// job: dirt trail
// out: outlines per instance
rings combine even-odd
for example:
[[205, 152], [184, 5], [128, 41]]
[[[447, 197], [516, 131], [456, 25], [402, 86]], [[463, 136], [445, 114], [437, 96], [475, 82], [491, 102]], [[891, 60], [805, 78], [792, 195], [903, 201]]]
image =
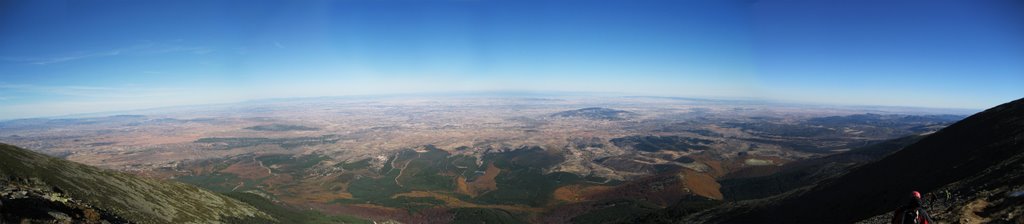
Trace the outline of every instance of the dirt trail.
[[[394, 179], [395, 183], [400, 187], [405, 187], [397, 180], [401, 177], [408, 166], [413, 160], [420, 158], [420, 155], [422, 154], [417, 153], [417, 155], [415, 158], [409, 159], [401, 169], [400, 168], [400, 172]], [[394, 162], [393, 160], [392, 165], [394, 168]]]
[[265, 166], [262, 162], [263, 161], [257, 160], [255, 156], [253, 156], [252, 159], [255, 162], [261, 167], [267, 170], [268, 175], [276, 176], [276, 174], [272, 173], [272, 170], [268, 167]]

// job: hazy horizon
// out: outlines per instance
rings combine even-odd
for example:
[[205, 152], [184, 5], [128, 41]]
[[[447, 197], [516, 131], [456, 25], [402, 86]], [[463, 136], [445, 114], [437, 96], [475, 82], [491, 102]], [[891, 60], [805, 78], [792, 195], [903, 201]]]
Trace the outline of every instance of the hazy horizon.
[[527, 91], [465, 91], [461, 92], [431, 92], [384, 94], [345, 95], [329, 96], [264, 98], [225, 102], [171, 105], [167, 105], [119, 110], [104, 110], [100, 111], [42, 116], [15, 117], [9, 118], [0, 117], [0, 122], [24, 119], [52, 119], [75, 118], [88, 118], [127, 115], [140, 115], [165, 114], [169, 111], [180, 110], [189, 110], [199, 108], [215, 108], [225, 106], [265, 105], [281, 102], [304, 102], [322, 100], [334, 101], [339, 100], [381, 100], [385, 101], [398, 100], [429, 100], [478, 99], [484, 98], [495, 99], [528, 99], [532, 98], [562, 100], [581, 99], [615, 99], [619, 100], [631, 98], [650, 99], [662, 98], [666, 99], [708, 101], [724, 103], [733, 103], [759, 105], [785, 105], [812, 108], [829, 108], [853, 110], [861, 110], [867, 113], [922, 115], [926, 114], [941, 115], [970, 115], [989, 108], [952, 108], [908, 106], [869, 105], [853, 104], [835, 104], [811, 102], [786, 101], [748, 97], [710, 97], [633, 95], [616, 93], [594, 92], [549, 92]]
[[277, 98], [465, 92], [594, 92], [627, 95], [710, 98], [744, 98], [817, 104], [982, 109], [1024, 97], [1024, 20], [1024, 3], [1009, 1], [926, 2], [912, 1], [863, 2], [743, 1], [319, 1], [304, 2], [230, 1], [115, 2], [103, 1], [9, 1], [0, 10], [0, 119], [44, 117], [177, 106], [228, 103]]

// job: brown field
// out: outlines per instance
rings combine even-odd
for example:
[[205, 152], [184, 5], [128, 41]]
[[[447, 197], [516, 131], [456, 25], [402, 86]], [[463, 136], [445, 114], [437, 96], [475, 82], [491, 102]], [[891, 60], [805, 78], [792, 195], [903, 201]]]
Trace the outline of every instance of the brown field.
[[[283, 194], [277, 194], [280, 195], [287, 195], [281, 197], [283, 202], [284, 201], [291, 203], [299, 204], [307, 202], [324, 203], [329, 203], [337, 199], [351, 199], [354, 197], [345, 190], [348, 186], [341, 184], [328, 182], [317, 179], [302, 180], [297, 186], [292, 186], [288, 188], [280, 190]], [[280, 175], [281, 176], [288, 176], [287, 182], [283, 180], [277, 183], [282, 184], [292, 182], [290, 175]]]
[[[296, 196], [284, 196], [280, 197], [282, 201], [284, 201], [290, 204], [299, 204], [307, 202], [323, 203], [326, 204], [334, 200], [339, 199], [351, 199], [352, 195], [348, 193], [342, 192], [334, 192], [318, 189], [314, 187], [297, 187], [297, 188], [289, 190], [289, 192], [295, 193]], [[310, 191], [301, 191], [308, 189]]]
[[500, 169], [496, 167], [492, 164], [489, 164], [484, 174], [472, 182], [466, 182], [465, 178], [461, 177], [457, 178], [457, 184], [459, 193], [461, 193], [472, 196], [476, 196], [485, 192], [497, 189], [497, 184], [495, 181], [495, 179], [501, 171]]
[[544, 208], [538, 208], [522, 206], [504, 205], [482, 205], [463, 201], [457, 198], [442, 193], [422, 191], [411, 191], [413, 192], [402, 193], [392, 196], [393, 199], [401, 196], [410, 197], [431, 197], [445, 202], [447, 207], [456, 207], [479, 208], [486, 208], [501, 209], [509, 211], [538, 212], [544, 211]]
[[693, 193], [704, 197], [721, 200], [724, 198], [720, 190], [720, 184], [711, 176], [709, 174], [703, 173], [688, 169], [683, 169], [682, 176], [683, 186], [688, 189]]
[[611, 186], [598, 186], [576, 185], [569, 185], [567, 186], [560, 187], [554, 191], [553, 195], [554, 199], [561, 201], [572, 203], [585, 201], [590, 200], [592, 195], [615, 188]]
[[291, 183], [296, 179], [291, 176], [292, 175], [284, 174], [277, 174], [267, 179], [262, 181], [262, 183], [267, 185], [269, 187], [273, 188], [273, 187], [285, 184]]
[[472, 197], [474, 197], [478, 195], [470, 189], [468, 184], [467, 183], [465, 178], [461, 176], [460, 176], [456, 178], [457, 191], [456, 192], [461, 194], [468, 195]]

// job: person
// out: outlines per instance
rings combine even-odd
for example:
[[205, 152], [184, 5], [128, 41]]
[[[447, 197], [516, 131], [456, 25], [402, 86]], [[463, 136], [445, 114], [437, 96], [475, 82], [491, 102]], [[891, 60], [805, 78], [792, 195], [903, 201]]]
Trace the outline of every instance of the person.
[[911, 191], [910, 200], [907, 205], [902, 206], [896, 209], [893, 216], [892, 224], [934, 224], [930, 217], [924, 208], [920, 193], [916, 191]]

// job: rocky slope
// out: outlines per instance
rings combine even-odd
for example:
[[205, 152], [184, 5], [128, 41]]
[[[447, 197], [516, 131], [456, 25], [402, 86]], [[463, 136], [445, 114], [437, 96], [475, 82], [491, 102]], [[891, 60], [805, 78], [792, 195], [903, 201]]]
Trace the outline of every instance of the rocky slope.
[[91, 206], [81, 201], [70, 198], [59, 189], [48, 186], [37, 179], [4, 178], [0, 180], [0, 223], [55, 223], [129, 223], [113, 214]]
[[141, 223], [226, 223], [258, 220], [263, 221], [275, 221], [272, 217], [247, 204], [225, 196], [185, 184], [144, 178], [122, 173], [107, 171], [77, 163], [51, 157], [6, 144], [0, 144], [0, 177], [5, 179], [0, 183], [5, 190], [0, 208], [5, 220], [13, 222], [25, 219], [46, 222], [72, 221], [76, 223], [122, 222]]

